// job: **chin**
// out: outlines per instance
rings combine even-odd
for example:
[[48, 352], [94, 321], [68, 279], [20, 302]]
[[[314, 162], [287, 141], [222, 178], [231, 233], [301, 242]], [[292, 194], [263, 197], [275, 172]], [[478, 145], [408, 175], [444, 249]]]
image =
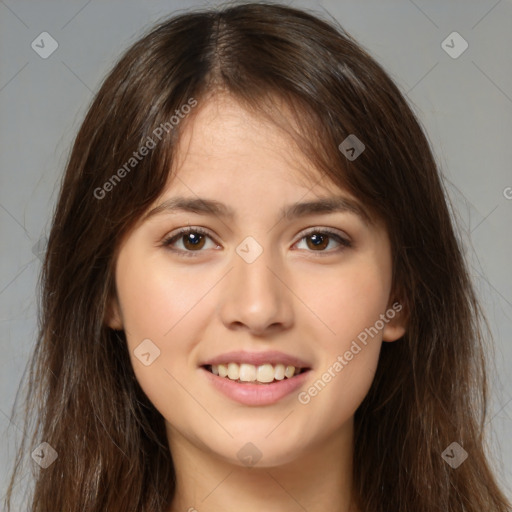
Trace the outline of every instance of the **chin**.
[[[251, 435], [246, 432], [242, 438], [229, 439], [221, 446], [215, 444], [212, 451], [217, 454], [228, 463], [236, 466], [243, 467], [269, 468], [283, 466], [294, 462], [300, 455], [304, 448], [304, 440], [299, 437], [294, 441], [287, 435], [278, 435], [277, 433], [273, 439], [268, 438], [269, 429], [263, 434]], [[274, 435], [270, 433], [270, 438]]]

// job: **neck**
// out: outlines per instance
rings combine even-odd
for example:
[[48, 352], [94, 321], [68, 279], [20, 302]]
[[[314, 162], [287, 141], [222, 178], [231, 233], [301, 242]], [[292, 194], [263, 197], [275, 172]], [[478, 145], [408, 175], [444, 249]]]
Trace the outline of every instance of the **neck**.
[[172, 428], [168, 436], [176, 474], [176, 490], [170, 512], [205, 512], [230, 511], [259, 512], [263, 510], [270, 512], [318, 512], [328, 510], [332, 512], [356, 512], [352, 496], [353, 422], [306, 451], [300, 451], [295, 459], [287, 464], [264, 467], [255, 466], [249, 467], [230, 462], [211, 452], [200, 449]]

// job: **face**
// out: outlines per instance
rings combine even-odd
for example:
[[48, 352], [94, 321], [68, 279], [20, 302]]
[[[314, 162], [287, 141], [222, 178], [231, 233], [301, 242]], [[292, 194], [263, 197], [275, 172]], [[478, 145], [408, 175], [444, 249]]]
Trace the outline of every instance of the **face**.
[[[291, 462], [351, 427], [354, 413], [367, 393], [373, 379], [382, 342], [396, 340], [405, 333], [391, 289], [391, 249], [385, 227], [364, 217], [362, 206], [345, 191], [323, 181], [286, 134], [225, 96], [216, 96], [203, 103], [184, 127], [169, 184], [148, 212], [122, 241], [116, 263], [116, 296], [108, 321], [111, 327], [125, 330], [133, 369], [142, 389], [165, 419], [172, 451], [173, 439], [182, 439], [191, 447], [237, 465], [246, 464], [246, 456], [260, 457], [259, 466], [272, 466]], [[326, 199], [339, 200], [337, 209], [297, 207]]]

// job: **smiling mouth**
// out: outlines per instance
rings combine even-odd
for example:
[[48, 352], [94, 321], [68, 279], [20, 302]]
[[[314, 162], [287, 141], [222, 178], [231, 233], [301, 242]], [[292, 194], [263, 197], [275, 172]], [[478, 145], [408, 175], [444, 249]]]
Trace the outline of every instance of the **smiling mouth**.
[[290, 365], [279, 364], [273, 365], [268, 363], [261, 365], [230, 363], [225, 364], [211, 365], [204, 365], [203, 368], [218, 377], [227, 379], [231, 381], [243, 384], [269, 384], [291, 379], [311, 369], [305, 367], [301, 368]]

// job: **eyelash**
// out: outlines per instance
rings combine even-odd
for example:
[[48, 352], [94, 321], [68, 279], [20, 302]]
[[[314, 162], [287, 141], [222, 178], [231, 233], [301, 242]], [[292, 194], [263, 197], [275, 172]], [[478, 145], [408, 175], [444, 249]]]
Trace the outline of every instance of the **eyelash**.
[[[162, 243], [162, 246], [166, 247], [167, 249], [177, 253], [181, 256], [188, 257], [196, 257], [200, 253], [205, 251], [200, 250], [196, 251], [192, 251], [177, 249], [173, 249], [171, 245], [185, 235], [192, 233], [194, 233], [209, 237], [211, 239], [216, 243], [206, 229], [198, 227], [186, 227], [179, 230], [171, 236], [165, 238]], [[302, 235], [299, 242], [311, 235], [318, 234], [334, 238], [342, 247], [334, 250], [326, 251], [307, 251], [315, 253], [318, 252], [320, 256], [333, 253], [336, 253], [346, 248], [352, 247], [352, 243], [347, 239], [332, 230], [313, 228]]]

